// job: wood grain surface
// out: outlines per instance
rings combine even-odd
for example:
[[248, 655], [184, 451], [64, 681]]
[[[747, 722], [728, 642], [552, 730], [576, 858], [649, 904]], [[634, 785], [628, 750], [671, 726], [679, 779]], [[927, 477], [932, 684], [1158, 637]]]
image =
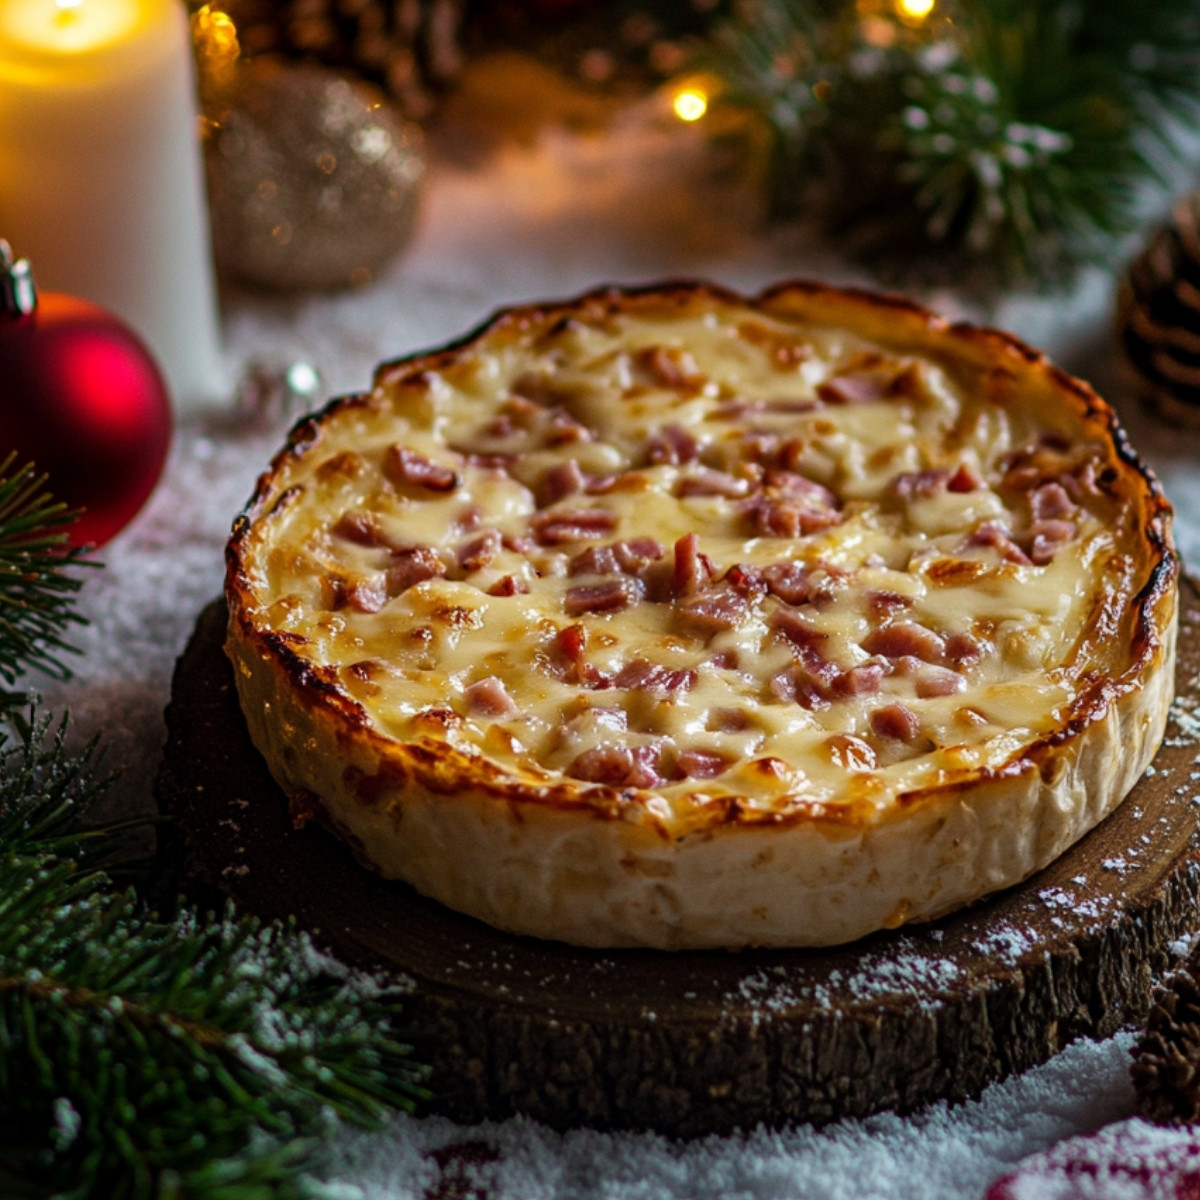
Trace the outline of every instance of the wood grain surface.
[[1146, 1016], [1153, 978], [1174, 961], [1171, 945], [1199, 926], [1200, 877], [1200, 594], [1184, 583], [1176, 702], [1168, 736], [1152, 768], [1116, 812], [1064, 856], [1024, 884], [933, 924], [884, 933], [836, 950], [711, 952], [597, 951], [503, 934], [364, 870], [338, 841], [314, 824], [294, 830], [285, 800], [247, 736], [222, 647], [225, 613], [221, 601], [206, 608], [176, 669], [157, 795], [162, 809], [177, 819], [161, 850], [167, 879], [200, 896], [230, 895], [241, 908], [265, 917], [293, 917], [344, 960], [412, 980], [407, 1009], [420, 1055], [433, 1067], [433, 1110], [466, 1122], [525, 1113], [556, 1127], [647, 1128], [682, 1136], [916, 1109], [932, 1101], [974, 1096], [988, 1083], [1041, 1062], [1079, 1036], [1103, 1037]]

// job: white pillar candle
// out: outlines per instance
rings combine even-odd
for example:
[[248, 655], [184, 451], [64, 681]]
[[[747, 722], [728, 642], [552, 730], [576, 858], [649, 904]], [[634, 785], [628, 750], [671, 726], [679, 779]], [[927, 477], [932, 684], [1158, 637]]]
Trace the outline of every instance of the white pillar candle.
[[118, 314], [144, 338], [163, 368], [178, 414], [217, 401], [229, 393], [221, 358], [198, 134], [191, 43], [183, 0], [0, 0], [0, 236], [31, 263], [40, 290], [64, 292], [90, 300]]

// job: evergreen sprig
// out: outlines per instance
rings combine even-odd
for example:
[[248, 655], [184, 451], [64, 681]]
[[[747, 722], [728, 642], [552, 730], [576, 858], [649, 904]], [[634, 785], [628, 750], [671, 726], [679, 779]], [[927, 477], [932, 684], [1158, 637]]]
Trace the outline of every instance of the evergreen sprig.
[[24, 1182], [31, 1195], [112, 1200], [255, 1200], [333, 1196], [317, 1176], [322, 1138], [339, 1119], [370, 1127], [393, 1108], [411, 1108], [423, 1077], [397, 1033], [401, 999], [398, 993], [323, 956], [302, 932], [229, 914], [217, 921], [188, 911], [168, 922], [153, 916], [131, 892], [115, 890], [95, 862], [109, 847], [110, 832], [77, 828], [98, 787], [93, 747], [73, 757], [64, 750], [63, 726], [38, 717], [21, 723], [0, 760], [0, 1178]]
[[397, 1033], [402, 1001], [398, 993], [325, 957], [301, 931], [228, 914], [218, 921], [187, 910], [171, 921], [156, 918], [129, 892], [114, 889], [97, 863], [112, 846], [113, 831], [79, 828], [80, 819], [100, 789], [94, 744], [73, 756], [64, 749], [64, 727], [36, 717], [21, 722], [0, 753], [0, 1180], [23, 1181], [30, 1194], [111, 1200], [266, 1200], [335, 1195], [319, 1181], [320, 1140], [339, 1119], [370, 1127], [392, 1108], [408, 1109], [421, 1094], [421, 1073]]
[[[303, 932], [228, 913], [218, 919], [185, 909], [171, 919], [159, 919], [133, 892], [117, 889], [108, 870], [121, 856], [130, 822], [88, 827], [87, 812], [107, 785], [96, 739], [73, 751], [68, 744], [68, 723], [17, 705], [21, 693], [0, 690], [0, 1195], [77, 1200], [344, 1200], [351, 1193], [320, 1181], [324, 1137], [339, 1119], [367, 1127], [422, 1095], [420, 1070], [400, 1036], [401, 993], [322, 956]], [[73, 514], [54, 502], [31, 466], [14, 470], [12, 457], [0, 465], [0, 681], [11, 686], [30, 667], [67, 679], [65, 630], [81, 619], [72, 608], [80, 583], [72, 568], [90, 564], [66, 543]]]
[[1081, 264], [1111, 262], [1117, 240], [1134, 229], [1140, 214], [1139, 201], [1181, 151], [1173, 134], [1200, 103], [1200, 0], [1159, 0], [1142, 6], [1115, 0], [939, 0], [925, 21], [906, 23], [890, 0], [869, 4], [834, 0], [747, 0], [737, 17], [716, 29], [694, 65], [717, 79], [716, 108], [748, 115], [767, 133], [765, 176], [771, 217], [786, 218], [811, 209], [817, 190], [830, 225], [879, 267], [898, 266], [934, 277], [974, 267], [987, 283], [1065, 282]]
[[16, 454], [10, 454], [0, 465], [0, 682], [8, 686], [0, 692], [0, 708], [24, 702], [24, 695], [8, 691], [23, 671], [33, 668], [60, 680], [70, 675], [62, 654], [76, 652], [65, 636], [70, 625], [83, 623], [72, 604], [82, 582], [71, 568], [93, 564], [80, 558], [82, 550], [69, 546], [69, 528], [78, 514], [55, 501], [46, 490], [46, 477], [38, 475], [32, 464], [16, 468]]

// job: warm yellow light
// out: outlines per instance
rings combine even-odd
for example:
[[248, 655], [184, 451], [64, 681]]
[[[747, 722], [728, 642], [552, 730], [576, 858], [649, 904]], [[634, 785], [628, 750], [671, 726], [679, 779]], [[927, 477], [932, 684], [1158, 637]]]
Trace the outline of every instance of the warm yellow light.
[[55, 0], [56, 6], [60, 12], [69, 12], [78, 9], [82, 4], [82, 0]]
[[895, 0], [896, 13], [904, 20], [918, 23], [926, 19], [932, 13], [937, 0]]
[[707, 95], [702, 91], [690, 88], [681, 91], [675, 96], [673, 104], [674, 111], [678, 118], [686, 122], [694, 122], [705, 115], [708, 105]]
[[234, 21], [227, 13], [213, 8], [209, 5], [205, 5], [192, 16], [191, 22], [193, 41], [199, 58], [204, 67], [209, 70], [221, 69], [231, 64], [239, 57], [240, 49], [237, 30]]

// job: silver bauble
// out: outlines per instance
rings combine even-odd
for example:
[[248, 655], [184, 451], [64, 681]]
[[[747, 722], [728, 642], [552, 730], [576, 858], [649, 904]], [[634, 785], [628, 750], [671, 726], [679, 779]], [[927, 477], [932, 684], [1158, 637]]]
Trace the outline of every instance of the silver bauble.
[[327, 288], [366, 283], [410, 241], [425, 167], [421, 131], [402, 119], [381, 91], [322, 67], [283, 65], [268, 60], [252, 60], [239, 66], [237, 80], [216, 112], [210, 112], [206, 156], [215, 257], [219, 269], [230, 277], [274, 288]]

